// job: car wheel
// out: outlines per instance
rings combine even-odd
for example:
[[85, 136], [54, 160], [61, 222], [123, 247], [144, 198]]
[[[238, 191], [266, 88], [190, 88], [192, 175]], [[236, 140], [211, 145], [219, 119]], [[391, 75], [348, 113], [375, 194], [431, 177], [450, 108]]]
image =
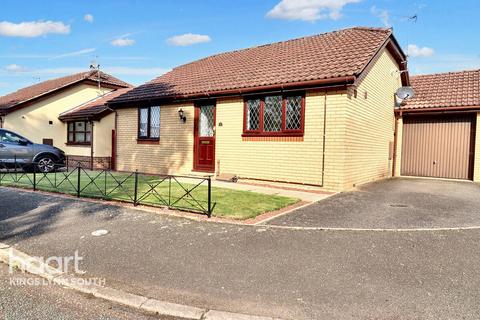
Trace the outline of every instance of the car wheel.
[[36, 165], [38, 170], [43, 173], [49, 173], [55, 170], [55, 163], [54, 159], [50, 156], [41, 156], [38, 160]]

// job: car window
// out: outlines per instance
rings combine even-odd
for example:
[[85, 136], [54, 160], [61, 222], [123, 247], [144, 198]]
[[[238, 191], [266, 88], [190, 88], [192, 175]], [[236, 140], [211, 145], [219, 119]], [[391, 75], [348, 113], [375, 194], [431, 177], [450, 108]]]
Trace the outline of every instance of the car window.
[[22, 143], [20, 143], [23, 139], [19, 136], [10, 132], [4, 131], [0, 136], [1, 141], [2, 143], [19, 145]]

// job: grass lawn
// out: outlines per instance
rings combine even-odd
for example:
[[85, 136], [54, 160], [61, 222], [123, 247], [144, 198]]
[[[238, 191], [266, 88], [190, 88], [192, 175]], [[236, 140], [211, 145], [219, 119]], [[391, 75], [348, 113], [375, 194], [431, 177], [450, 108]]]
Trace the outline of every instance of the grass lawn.
[[[168, 206], [189, 211], [207, 211], [208, 195], [207, 181], [203, 181], [199, 186], [192, 190], [201, 180], [187, 178], [169, 179], [163, 180], [157, 176], [143, 175], [139, 174], [137, 200], [140, 204], [156, 206]], [[212, 187], [212, 203], [216, 203], [213, 212], [213, 216], [240, 219], [252, 218], [264, 213], [280, 209], [298, 202], [298, 199], [223, 188]], [[95, 171], [81, 171], [80, 180], [81, 196], [86, 197], [133, 202], [135, 179], [133, 174]], [[36, 174], [36, 185], [38, 190], [49, 191], [76, 195], [78, 179], [77, 170], [67, 172], [52, 173], [46, 175]], [[33, 174], [0, 173], [0, 185], [33, 188]], [[184, 196], [188, 190], [191, 195]], [[95, 184], [90, 182], [94, 180]]]

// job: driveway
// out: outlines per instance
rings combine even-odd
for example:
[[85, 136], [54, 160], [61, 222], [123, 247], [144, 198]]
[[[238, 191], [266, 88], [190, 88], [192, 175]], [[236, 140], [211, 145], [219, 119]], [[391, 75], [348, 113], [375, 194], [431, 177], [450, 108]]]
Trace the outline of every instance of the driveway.
[[472, 227], [480, 226], [480, 186], [471, 182], [427, 179], [396, 178], [369, 184], [361, 187], [356, 190], [339, 194], [270, 221], [268, 224], [273, 225], [303, 227], [332, 228], [388, 229], [443, 228]]

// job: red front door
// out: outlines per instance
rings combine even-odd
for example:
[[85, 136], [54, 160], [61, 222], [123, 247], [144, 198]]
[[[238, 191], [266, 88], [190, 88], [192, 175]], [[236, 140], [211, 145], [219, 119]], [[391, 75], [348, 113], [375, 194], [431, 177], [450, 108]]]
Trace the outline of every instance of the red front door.
[[197, 104], [195, 108], [194, 135], [194, 170], [198, 171], [211, 172], [215, 172], [215, 119], [216, 109], [215, 102]]

